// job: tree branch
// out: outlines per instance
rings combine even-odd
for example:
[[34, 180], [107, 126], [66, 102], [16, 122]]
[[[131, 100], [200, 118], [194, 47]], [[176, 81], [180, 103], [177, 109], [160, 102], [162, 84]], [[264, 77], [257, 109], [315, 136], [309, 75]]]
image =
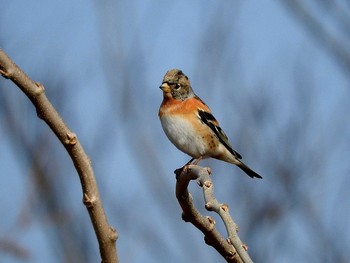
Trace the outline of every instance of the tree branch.
[[34, 105], [36, 109], [38, 117], [46, 122], [64, 146], [70, 156], [77, 171], [81, 182], [83, 194], [83, 201], [88, 211], [98, 240], [102, 262], [118, 262], [116, 246], [116, 242], [118, 235], [115, 229], [109, 225], [102, 204], [90, 160], [77, 138], [77, 137], [67, 126], [59, 115], [46, 96], [44, 88], [41, 84], [33, 81], [8, 57], [2, 49], [0, 49], [0, 75], [11, 80], [21, 89]]
[[[182, 217], [185, 222], [190, 222], [200, 230], [204, 235], [205, 242], [209, 245], [213, 246], [226, 260], [227, 262], [244, 263], [253, 263], [247, 252], [247, 246], [241, 242], [237, 234], [238, 229], [237, 226], [229, 214], [229, 209], [227, 204], [220, 204], [216, 199], [214, 195], [214, 187], [210, 177], [210, 168], [204, 168], [194, 165], [188, 165], [181, 169], [177, 169], [175, 172], [177, 181], [176, 186], [176, 196], [183, 211]], [[202, 187], [205, 201], [205, 208], [209, 211], [213, 211], [219, 214], [225, 225], [228, 236], [228, 239], [223, 238], [216, 228], [214, 218], [207, 216], [203, 216], [195, 207], [193, 203], [192, 197], [187, 188], [191, 180], [197, 180], [198, 184]]]

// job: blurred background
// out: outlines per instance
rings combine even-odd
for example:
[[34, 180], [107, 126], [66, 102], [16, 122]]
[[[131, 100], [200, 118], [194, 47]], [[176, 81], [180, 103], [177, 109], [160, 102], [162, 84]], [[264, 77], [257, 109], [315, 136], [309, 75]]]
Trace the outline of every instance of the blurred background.
[[[77, 135], [91, 159], [109, 223], [118, 229], [119, 236], [117, 245], [120, 262], [225, 262], [215, 250], [204, 243], [201, 232], [181, 219], [181, 211], [174, 194], [175, 178], [173, 171], [188, 161], [189, 157], [177, 150], [164, 135], [157, 115], [162, 96], [159, 86], [166, 71], [172, 68], [180, 68], [188, 75], [195, 91], [211, 108], [233, 145], [248, 165], [263, 176], [264, 180], [252, 180], [236, 167], [216, 160], [206, 160], [200, 164], [212, 167], [216, 198], [230, 205], [232, 216], [239, 226], [239, 237], [249, 246], [249, 254], [255, 262], [349, 262], [350, 223], [349, 178], [350, 124], [349, 82], [350, 70], [350, 3], [344, 0], [328, 1], [315, 0], [305, 1], [154, 1], [150, 0], [112, 1], [41, 1], [6, 1], [0, 8], [0, 47], [34, 80], [44, 84], [48, 97], [68, 125]], [[87, 211], [82, 203], [82, 192], [78, 176], [65, 150], [43, 121], [37, 118], [35, 109], [21, 91], [8, 80], [0, 78], [0, 210], [0, 262], [100, 262], [99, 250]], [[200, 210], [206, 214], [200, 188], [193, 182], [190, 189]], [[221, 222], [215, 217], [221, 232], [226, 234]]]

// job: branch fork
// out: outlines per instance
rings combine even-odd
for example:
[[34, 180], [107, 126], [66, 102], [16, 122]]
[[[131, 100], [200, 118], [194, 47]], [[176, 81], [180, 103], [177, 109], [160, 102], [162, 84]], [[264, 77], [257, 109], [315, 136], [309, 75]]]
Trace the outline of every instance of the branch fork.
[[[185, 165], [184, 167], [173, 171], [176, 175], [176, 196], [183, 211], [182, 217], [185, 222], [190, 222], [200, 230], [204, 235], [204, 239], [207, 244], [213, 247], [224, 257], [227, 262], [244, 263], [253, 263], [247, 252], [247, 246], [241, 242], [237, 234], [238, 230], [238, 226], [233, 220], [229, 213], [229, 207], [227, 204], [218, 202], [214, 195], [214, 186], [210, 177], [211, 173], [210, 168], [205, 168], [195, 165]], [[205, 202], [205, 208], [209, 211], [216, 212], [220, 217], [224, 223], [228, 237], [224, 239], [217, 229], [215, 220], [211, 217], [202, 215], [194, 206], [192, 196], [188, 191], [188, 186], [191, 180], [196, 180], [198, 184], [202, 189]]]

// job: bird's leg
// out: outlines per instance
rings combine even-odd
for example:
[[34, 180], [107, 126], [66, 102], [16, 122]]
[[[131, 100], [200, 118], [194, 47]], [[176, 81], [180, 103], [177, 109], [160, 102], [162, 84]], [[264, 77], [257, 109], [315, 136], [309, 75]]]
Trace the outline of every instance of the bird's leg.
[[191, 164], [194, 159], [193, 157], [192, 159], [185, 164], [185, 165], [180, 168], [177, 169], [173, 172], [177, 175], [175, 176], [179, 176], [181, 174], [183, 170], [187, 165]]
[[[193, 163], [191, 164], [196, 165], [202, 160], [202, 156], [198, 157], [200, 158], [195, 159]], [[191, 161], [193, 161], [194, 158], [193, 157]]]
[[176, 170], [181, 170], [181, 173], [183, 169], [187, 166], [191, 164], [195, 159], [196, 158], [191, 158], [191, 160], [190, 160], [182, 167]]
[[191, 160], [187, 162], [184, 166], [184, 167], [192, 163], [193, 160], [194, 162], [195, 158], [191, 158]]
[[191, 160], [187, 162], [184, 166], [175, 170], [174, 172], [177, 176], [182, 173], [183, 170], [186, 166], [191, 164], [193, 160], [194, 162], [195, 158], [191, 158]]
[[187, 162], [184, 166], [175, 170], [174, 172], [177, 176], [182, 173], [183, 169], [187, 166], [191, 164], [196, 165], [202, 160], [202, 156], [198, 157], [200, 158], [194, 159], [196, 158], [191, 158], [191, 160]]

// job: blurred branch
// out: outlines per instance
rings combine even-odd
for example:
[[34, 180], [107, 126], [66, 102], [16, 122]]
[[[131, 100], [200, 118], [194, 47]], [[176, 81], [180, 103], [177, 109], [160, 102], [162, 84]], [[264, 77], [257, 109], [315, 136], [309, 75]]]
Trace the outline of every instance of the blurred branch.
[[30, 253], [24, 248], [20, 246], [17, 242], [12, 240], [9, 238], [4, 238], [0, 239], [0, 251], [1, 251], [5, 252], [14, 256], [19, 260], [21, 260], [25, 261], [29, 260]]
[[[313, 8], [307, 6], [306, 2], [299, 0], [289, 0], [283, 2], [289, 9], [294, 15], [296, 15], [306, 28], [324, 47], [328, 49], [333, 56], [344, 68], [348, 73], [350, 70], [350, 55], [349, 44], [341, 37], [337, 36], [333, 33], [325, 26], [325, 22], [324, 15], [317, 15]], [[337, 15], [332, 17], [335, 19], [341, 24], [345, 26], [345, 22], [340, 19], [345, 17]], [[322, 1], [315, 1], [315, 4], [322, 4]], [[350, 23], [349, 18], [346, 23], [346, 25]]]
[[[176, 196], [183, 211], [183, 221], [190, 222], [205, 234], [205, 242], [209, 245], [213, 246], [226, 260], [227, 262], [244, 263], [248, 263], [252, 262], [247, 252], [247, 246], [243, 244], [237, 234], [238, 228], [229, 213], [228, 205], [219, 203], [214, 196], [214, 189], [213, 184], [210, 178], [210, 172], [209, 168], [204, 168], [194, 165], [189, 165], [175, 171], [177, 181], [176, 188]], [[211, 217], [201, 215], [199, 211], [194, 206], [191, 194], [187, 190], [190, 180], [197, 180], [198, 184], [202, 187], [205, 201], [205, 208], [209, 211], [213, 211], [219, 214], [225, 225], [228, 236], [228, 239], [224, 239], [220, 234], [216, 228], [214, 219]]]
[[8, 57], [2, 49], [0, 49], [0, 72], [3, 77], [10, 79], [22, 90], [35, 106], [38, 117], [45, 121], [64, 146], [70, 156], [79, 175], [82, 187], [83, 195], [83, 201], [89, 213], [99, 244], [102, 262], [118, 262], [116, 247], [115, 243], [117, 239], [117, 231], [109, 225], [102, 204], [90, 160], [86, 154], [77, 137], [67, 126], [59, 115], [46, 96], [42, 85], [33, 81]]

